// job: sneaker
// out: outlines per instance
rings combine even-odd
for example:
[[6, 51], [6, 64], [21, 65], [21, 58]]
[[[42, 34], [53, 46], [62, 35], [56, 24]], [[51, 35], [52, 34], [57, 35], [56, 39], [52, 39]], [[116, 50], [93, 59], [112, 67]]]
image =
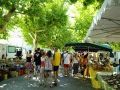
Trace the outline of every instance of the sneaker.
[[50, 87], [51, 88], [54, 86], [51, 84]]
[[56, 83], [55, 81], [54, 86], [57, 86], [57, 82]]

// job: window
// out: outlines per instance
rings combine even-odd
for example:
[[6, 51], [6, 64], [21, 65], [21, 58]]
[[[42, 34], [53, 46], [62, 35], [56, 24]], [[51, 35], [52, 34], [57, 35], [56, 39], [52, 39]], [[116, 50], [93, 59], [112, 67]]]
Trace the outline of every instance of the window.
[[14, 46], [8, 46], [8, 53], [16, 53], [16, 47]]

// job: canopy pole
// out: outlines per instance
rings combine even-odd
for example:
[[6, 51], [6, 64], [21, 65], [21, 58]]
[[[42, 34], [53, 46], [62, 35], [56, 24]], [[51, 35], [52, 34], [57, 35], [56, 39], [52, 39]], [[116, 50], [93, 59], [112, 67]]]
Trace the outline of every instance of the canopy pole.
[[89, 60], [89, 46], [88, 48], [88, 62]]

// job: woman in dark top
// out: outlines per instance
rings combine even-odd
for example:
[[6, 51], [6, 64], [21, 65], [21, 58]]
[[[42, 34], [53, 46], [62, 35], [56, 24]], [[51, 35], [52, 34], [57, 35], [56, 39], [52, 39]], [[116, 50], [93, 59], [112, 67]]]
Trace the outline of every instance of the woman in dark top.
[[26, 56], [26, 63], [25, 67], [26, 66], [27, 73], [27, 77], [28, 79], [31, 75], [30, 74], [33, 69], [32, 61], [31, 63], [32, 57], [31, 51], [30, 49]]

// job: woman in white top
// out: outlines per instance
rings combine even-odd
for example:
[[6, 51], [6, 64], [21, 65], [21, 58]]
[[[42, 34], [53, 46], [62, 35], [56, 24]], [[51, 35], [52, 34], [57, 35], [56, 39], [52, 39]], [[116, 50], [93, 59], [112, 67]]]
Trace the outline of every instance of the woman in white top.
[[53, 61], [52, 52], [50, 51], [48, 51], [47, 54], [45, 61], [45, 76], [44, 74], [45, 82], [45, 86], [48, 85], [50, 85], [51, 88], [52, 84], [52, 59]]
[[63, 58], [64, 68], [64, 76], [68, 76], [69, 74], [69, 70], [71, 62], [71, 55], [72, 54], [68, 53], [68, 50], [65, 54], [64, 52]]

